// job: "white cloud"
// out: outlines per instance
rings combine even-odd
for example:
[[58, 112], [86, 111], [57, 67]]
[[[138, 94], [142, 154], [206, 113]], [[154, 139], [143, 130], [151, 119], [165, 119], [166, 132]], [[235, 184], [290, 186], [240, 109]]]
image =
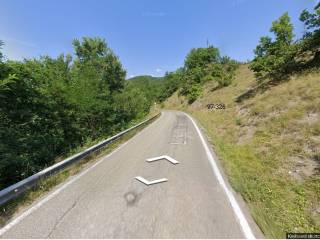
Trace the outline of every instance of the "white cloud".
[[162, 72], [162, 69], [158, 68], [154, 71], [156, 71], [158, 73]]

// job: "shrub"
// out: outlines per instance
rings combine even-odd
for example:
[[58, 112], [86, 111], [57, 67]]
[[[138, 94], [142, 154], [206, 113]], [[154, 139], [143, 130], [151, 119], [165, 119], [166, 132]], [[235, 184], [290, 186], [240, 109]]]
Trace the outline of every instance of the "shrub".
[[187, 98], [189, 103], [192, 103], [200, 96], [202, 92], [202, 88], [200, 84], [193, 84], [188, 91]]
[[212, 46], [207, 47], [209, 48], [200, 48], [192, 49], [186, 58], [185, 63], [184, 70], [181, 78], [182, 85], [180, 93], [188, 98], [190, 103], [196, 100], [200, 95], [203, 84], [209, 81], [215, 81], [219, 88], [224, 87], [230, 85], [234, 77], [236, 68], [237, 68], [238, 64], [236, 61], [232, 60], [227, 56], [221, 57], [218, 49]]

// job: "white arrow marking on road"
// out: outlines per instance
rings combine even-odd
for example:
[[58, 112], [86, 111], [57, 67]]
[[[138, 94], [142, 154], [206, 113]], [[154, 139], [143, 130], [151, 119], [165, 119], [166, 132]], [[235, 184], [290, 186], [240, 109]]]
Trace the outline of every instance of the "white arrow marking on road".
[[151, 162], [160, 160], [164, 159], [172, 163], [173, 164], [178, 164], [179, 162], [171, 157], [166, 155], [164, 155], [162, 156], [156, 157], [147, 159], [147, 162]]
[[150, 181], [149, 181], [144, 178], [140, 176], [138, 176], [134, 178], [141, 182], [149, 186], [150, 185], [154, 184], [168, 181], [168, 179], [164, 178], [156, 180]]

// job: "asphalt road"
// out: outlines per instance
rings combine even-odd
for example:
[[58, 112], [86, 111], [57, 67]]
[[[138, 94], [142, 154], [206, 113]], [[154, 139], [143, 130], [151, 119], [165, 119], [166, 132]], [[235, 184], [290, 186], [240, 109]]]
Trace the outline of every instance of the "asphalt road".
[[[208, 156], [208, 152], [197, 128], [189, 117], [182, 112], [164, 111], [161, 117], [113, 153], [104, 157], [97, 163], [58, 187], [5, 227], [0, 232], [2, 238], [241, 238], [257, 236], [262, 237], [256, 231], [251, 219], [243, 205], [234, 196], [224, 177], [219, 179]], [[161, 155], [167, 155], [180, 162], [176, 165], [164, 160], [147, 163], [146, 159]], [[148, 186], [137, 180], [135, 176], [140, 176], [150, 181], [165, 178], [169, 181]]]

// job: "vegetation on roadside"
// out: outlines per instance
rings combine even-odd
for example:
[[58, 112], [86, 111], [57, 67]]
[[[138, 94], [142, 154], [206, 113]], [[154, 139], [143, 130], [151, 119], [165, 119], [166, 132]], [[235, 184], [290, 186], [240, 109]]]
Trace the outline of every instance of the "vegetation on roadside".
[[[270, 30], [274, 37], [265, 36], [261, 37], [260, 41], [254, 50], [255, 56], [251, 62], [249, 67], [255, 74], [256, 79], [260, 84], [257, 90], [264, 88], [289, 79], [291, 74], [307, 71], [310, 69], [318, 69], [320, 65], [320, 4], [318, 4], [313, 11], [303, 10], [299, 18], [304, 24], [306, 31], [302, 38], [295, 41], [294, 28], [288, 13], [284, 13], [281, 17], [273, 22]], [[173, 72], [167, 74], [164, 78], [168, 82], [169, 87], [161, 89], [162, 96], [158, 100], [163, 101], [177, 90], [179, 90], [179, 94], [186, 97], [190, 105], [201, 96], [204, 84], [211, 82], [215, 83], [212, 89], [217, 91], [221, 88], [229, 86], [234, 81], [235, 72], [240, 64], [226, 56], [221, 57], [218, 49], [212, 46], [206, 48], [195, 48], [190, 51], [185, 60], [183, 67]], [[254, 90], [246, 95], [251, 95]]]
[[233, 79], [234, 75], [237, 65], [236, 61], [232, 60], [228, 56], [221, 57], [218, 49], [212, 46], [207, 47], [209, 48], [200, 48], [192, 49], [188, 55], [185, 60], [184, 69], [184, 73], [182, 77], [181, 91], [179, 92], [183, 95], [185, 95], [190, 103], [194, 102], [201, 94], [202, 90], [202, 86], [208, 81], [212, 81], [216, 82], [218, 88], [224, 87], [230, 85]]
[[[320, 34], [320, 4], [318, 4], [312, 13], [304, 9], [299, 19], [304, 23], [306, 31], [301, 39], [294, 39], [294, 30], [288, 12], [272, 23], [271, 31], [275, 37], [264, 36], [254, 51], [256, 57], [248, 64], [240, 64], [231, 83], [222, 88], [217, 87], [217, 82], [207, 80], [196, 67], [201, 65], [201, 57], [185, 62], [184, 73], [190, 64], [195, 71], [190, 71], [190, 78], [199, 80], [191, 82], [186, 88], [188, 92], [183, 92], [185, 82], [181, 81], [179, 88], [173, 95], [164, 102], [163, 107], [167, 109], [177, 109], [191, 113], [203, 126], [214, 147], [234, 189], [239, 192], [247, 203], [255, 220], [267, 238], [284, 238], [286, 232], [320, 232], [320, 94]], [[208, 109], [207, 104], [225, 104], [226, 109]], [[209, 59], [206, 54], [200, 54], [201, 50], [198, 54], [205, 59]], [[210, 49], [210, 56], [213, 56], [214, 49]], [[194, 56], [193, 52], [188, 56]]]
[[[202, 94], [191, 106], [187, 99], [176, 92], [164, 104], [164, 109], [175, 109], [187, 112], [196, 118], [203, 127], [214, 148], [234, 190], [241, 194], [247, 203], [254, 218], [267, 238], [285, 238], [285, 232], [320, 232], [320, 160], [319, 156], [320, 150], [320, 72], [318, 71], [291, 76], [290, 81], [277, 85], [241, 102], [234, 101], [237, 97], [257, 83], [253, 72], [248, 69], [248, 65], [241, 65], [236, 73], [234, 83], [227, 87], [212, 91], [214, 85], [210, 82], [205, 85]], [[225, 103], [226, 109], [208, 110], [206, 105], [213, 103]]]
[[255, 72], [255, 74], [258, 80], [262, 80], [268, 78], [280, 80], [284, 79], [290, 74], [307, 69], [320, 66], [320, 6], [319, 4], [315, 7], [314, 12], [310, 12], [307, 10], [303, 10], [300, 16], [300, 19], [304, 24], [306, 31], [302, 38], [294, 41], [294, 29], [289, 16], [288, 13], [283, 14], [279, 19], [273, 22], [270, 31], [275, 35], [274, 40], [268, 36], [261, 37], [260, 42], [254, 51], [255, 57], [250, 65], [250, 69]]
[[207, 48], [195, 48], [190, 51], [186, 57], [184, 66], [175, 71], [166, 73], [158, 87], [157, 94], [157, 101], [162, 102], [173, 94], [178, 88], [180, 94], [187, 97], [189, 103], [194, 102], [201, 94], [203, 85], [207, 82], [214, 82], [217, 89], [230, 85], [233, 80], [235, 71], [240, 64], [226, 56], [221, 56], [218, 48], [209, 45]]
[[[19, 213], [24, 209], [31, 205], [34, 201], [36, 199], [40, 198], [60, 184], [67, 180], [70, 177], [75, 175], [101, 159], [101, 157], [111, 152], [123, 143], [127, 141], [149, 124], [145, 124], [131, 131], [115, 141], [72, 165], [71, 165], [57, 173], [42, 180], [34, 187], [28, 190], [17, 198], [7, 203], [1, 207], [0, 216], [0, 227], [2, 227], [6, 224]], [[96, 141], [88, 143], [81, 147], [81, 149], [75, 149], [74, 152], [78, 151], [83, 150], [99, 142], [100, 141]], [[154, 116], [159, 112], [153, 108], [149, 117]]]
[[15, 61], [7, 60], [0, 53], [0, 183], [0, 189], [27, 177], [52, 164], [60, 157], [66, 155], [85, 144], [111, 135], [127, 127], [134, 121], [143, 117], [149, 112], [151, 104], [148, 98], [148, 92], [143, 91], [134, 84], [125, 81], [125, 72], [118, 58], [101, 38], [85, 38], [81, 40], [76, 39], [73, 43], [75, 56], [68, 55], [61, 55], [56, 58], [45, 56], [35, 59], [26, 59], [22, 61]]

